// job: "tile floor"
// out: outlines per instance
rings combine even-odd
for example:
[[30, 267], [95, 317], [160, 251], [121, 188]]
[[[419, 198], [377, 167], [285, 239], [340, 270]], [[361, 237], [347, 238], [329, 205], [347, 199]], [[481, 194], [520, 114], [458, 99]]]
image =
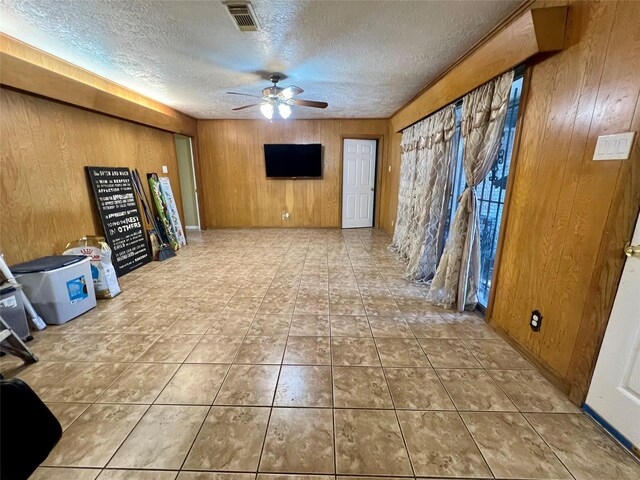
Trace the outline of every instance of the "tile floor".
[[640, 479], [640, 465], [547, 382], [532, 366], [472, 313], [458, 314], [433, 308], [424, 302], [424, 290], [403, 280], [401, 267], [387, 248], [389, 238], [377, 230], [220, 230], [191, 235], [189, 246], [174, 259], [149, 265], [122, 279], [123, 294], [70, 323], [38, 333], [31, 345], [42, 361], [26, 368], [9, 356], [0, 361], [2, 373], [25, 379], [51, 408], [65, 429], [62, 439], [32, 479], [277, 480], [312, 475], [314, 480], [346, 476], [551, 479]]

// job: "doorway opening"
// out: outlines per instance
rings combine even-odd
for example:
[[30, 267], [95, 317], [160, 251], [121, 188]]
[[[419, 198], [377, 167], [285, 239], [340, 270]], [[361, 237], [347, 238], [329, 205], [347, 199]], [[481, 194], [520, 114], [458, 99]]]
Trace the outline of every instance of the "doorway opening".
[[193, 152], [192, 139], [186, 136], [175, 134], [174, 136], [175, 142], [182, 201], [185, 219], [184, 220], [186, 230], [200, 230], [200, 219], [194, 161]]
[[342, 228], [369, 228], [374, 226], [375, 198], [376, 192], [377, 154], [378, 139], [353, 139], [345, 138], [343, 142], [343, 156], [342, 207]]

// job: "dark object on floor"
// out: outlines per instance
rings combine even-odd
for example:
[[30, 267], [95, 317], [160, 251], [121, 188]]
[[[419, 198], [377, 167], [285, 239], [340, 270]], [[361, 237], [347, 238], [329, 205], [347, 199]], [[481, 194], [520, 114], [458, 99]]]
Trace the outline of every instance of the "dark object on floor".
[[46, 458], [62, 436], [62, 428], [57, 419], [29, 386], [19, 379], [1, 379], [0, 384], [0, 477], [4, 480], [26, 480]]

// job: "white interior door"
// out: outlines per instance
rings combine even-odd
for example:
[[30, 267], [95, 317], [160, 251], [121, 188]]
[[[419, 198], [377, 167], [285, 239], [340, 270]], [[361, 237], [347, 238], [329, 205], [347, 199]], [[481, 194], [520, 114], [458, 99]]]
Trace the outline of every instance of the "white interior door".
[[[640, 293], [640, 251], [627, 258], [614, 303], [588, 394], [586, 404], [636, 446], [640, 446], [640, 301], [638, 297]], [[630, 245], [640, 250], [640, 216]]]
[[343, 147], [343, 187], [342, 210], [342, 228], [373, 227], [376, 163], [376, 140], [345, 139]]

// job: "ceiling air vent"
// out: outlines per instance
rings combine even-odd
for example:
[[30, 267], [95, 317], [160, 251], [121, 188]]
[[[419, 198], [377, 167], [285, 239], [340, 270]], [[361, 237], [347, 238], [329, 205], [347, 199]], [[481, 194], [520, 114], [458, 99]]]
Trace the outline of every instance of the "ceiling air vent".
[[230, 2], [223, 2], [235, 26], [241, 31], [257, 31], [259, 28], [256, 16], [249, 2], [242, 2], [232, 1]]

